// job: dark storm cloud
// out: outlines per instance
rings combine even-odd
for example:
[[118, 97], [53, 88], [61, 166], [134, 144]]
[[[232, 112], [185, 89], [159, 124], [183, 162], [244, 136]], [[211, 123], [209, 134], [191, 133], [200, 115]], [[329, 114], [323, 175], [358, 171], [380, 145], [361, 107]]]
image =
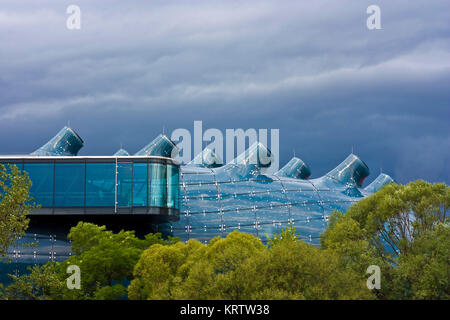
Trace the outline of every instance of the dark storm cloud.
[[191, 129], [195, 120], [203, 120], [204, 128], [280, 128], [280, 161], [282, 165], [291, 157], [293, 150], [311, 166], [314, 177], [323, 174], [336, 165], [353, 149], [371, 167], [373, 179], [381, 168], [401, 183], [420, 178], [432, 181], [450, 181], [449, 159], [450, 81], [450, 34], [448, 1], [376, 1], [381, 8], [382, 30], [369, 31], [366, 27], [368, 1], [148, 1], [76, 1], [82, 12], [82, 30], [72, 31], [66, 29], [66, 8], [72, 1], [2, 1], [0, 14], [0, 153], [29, 153], [44, 143], [69, 121], [86, 142], [81, 154], [112, 154], [122, 144], [133, 153], [165, 128], [166, 132], [180, 127]]

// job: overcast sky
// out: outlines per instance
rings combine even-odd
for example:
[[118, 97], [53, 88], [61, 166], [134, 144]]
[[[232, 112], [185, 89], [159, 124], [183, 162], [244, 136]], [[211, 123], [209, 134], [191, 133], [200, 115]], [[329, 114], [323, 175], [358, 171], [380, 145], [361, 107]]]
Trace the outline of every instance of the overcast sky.
[[[449, 0], [393, 1], [211, 1], [34, 1], [0, 0], [0, 154], [30, 153], [47, 141], [69, 121], [86, 143], [79, 155], [111, 155], [122, 145], [133, 154], [164, 130], [168, 133], [177, 128], [193, 129], [193, 120], [203, 120], [203, 128], [275, 128], [280, 129], [280, 165], [286, 163], [294, 153], [310, 165], [314, 178], [323, 175], [343, 160], [352, 150], [368, 164], [372, 172], [368, 183], [378, 175], [380, 168], [402, 184], [419, 178], [434, 182], [450, 182], [450, 4]], [[366, 8], [373, 3], [381, 7], [381, 30], [368, 30]], [[81, 30], [67, 30], [67, 6], [75, 4], [81, 8]]]

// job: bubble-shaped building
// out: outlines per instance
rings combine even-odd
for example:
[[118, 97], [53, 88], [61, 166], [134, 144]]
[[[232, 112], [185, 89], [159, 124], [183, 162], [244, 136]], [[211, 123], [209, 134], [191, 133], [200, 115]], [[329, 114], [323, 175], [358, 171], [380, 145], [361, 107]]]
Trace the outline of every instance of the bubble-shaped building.
[[266, 241], [269, 236], [292, 223], [301, 239], [318, 246], [320, 234], [325, 230], [329, 217], [333, 210], [345, 211], [354, 203], [378, 190], [385, 184], [394, 181], [387, 174], [380, 174], [367, 188], [362, 188], [363, 181], [369, 174], [369, 167], [354, 154], [350, 154], [342, 163], [320, 178], [310, 179], [311, 170], [307, 164], [298, 157], [293, 158], [275, 174], [266, 173], [273, 160], [272, 152], [259, 142], [252, 145], [243, 153], [224, 165], [214, 151], [206, 148], [189, 163], [181, 166], [174, 158], [178, 153], [178, 147], [165, 135], [160, 135], [134, 155], [121, 148], [113, 156], [77, 156], [84, 141], [70, 127], [64, 127], [58, 134], [42, 147], [27, 156], [0, 156], [0, 163], [15, 165], [27, 172], [32, 181], [31, 195], [42, 208], [30, 212], [31, 222], [29, 232], [25, 237], [19, 240], [19, 244], [37, 240], [40, 245], [36, 248], [19, 247], [10, 250], [10, 258], [18, 263], [37, 263], [66, 258], [70, 253], [70, 246], [65, 240], [66, 229], [80, 221], [91, 221], [115, 229], [133, 229], [143, 233], [158, 231], [186, 240], [195, 239], [206, 242], [218, 235], [223, 236], [235, 230], [251, 233]]

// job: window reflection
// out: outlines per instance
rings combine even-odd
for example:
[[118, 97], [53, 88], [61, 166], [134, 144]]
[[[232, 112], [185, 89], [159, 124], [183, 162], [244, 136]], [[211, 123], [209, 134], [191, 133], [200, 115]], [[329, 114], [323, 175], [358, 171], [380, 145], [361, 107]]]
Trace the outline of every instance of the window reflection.
[[54, 167], [53, 163], [49, 164], [43, 163], [27, 163], [24, 165], [24, 169], [28, 174], [32, 182], [32, 185], [30, 189], [30, 193], [35, 203], [44, 207], [53, 207], [53, 181]]
[[147, 207], [147, 163], [134, 163], [133, 166], [133, 207]]
[[150, 188], [149, 206], [164, 207], [167, 202], [167, 166], [162, 164], [156, 163], [149, 163], [149, 185], [150, 183], [149, 190]]
[[55, 207], [80, 207], [84, 206], [85, 180], [85, 163], [57, 163], [55, 166]]
[[[104, 162], [100, 159], [75, 159], [51, 160], [51, 163], [46, 163], [40, 159], [36, 164], [27, 159], [23, 167], [32, 181], [30, 195], [34, 198], [34, 202], [44, 208], [88, 208], [140, 208], [136, 213], [145, 213], [149, 207], [180, 209], [180, 169], [178, 165], [163, 162], [159, 159], [121, 159], [116, 163], [115, 159], [108, 159]], [[23, 164], [18, 163], [20, 170]], [[6, 165], [9, 163], [1, 162]]]
[[89, 207], [115, 207], [115, 163], [87, 163], [86, 168], [86, 206]]
[[130, 207], [132, 199], [131, 197], [132, 193], [132, 163], [118, 163], [117, 170], [117, 202], [119, 207]]

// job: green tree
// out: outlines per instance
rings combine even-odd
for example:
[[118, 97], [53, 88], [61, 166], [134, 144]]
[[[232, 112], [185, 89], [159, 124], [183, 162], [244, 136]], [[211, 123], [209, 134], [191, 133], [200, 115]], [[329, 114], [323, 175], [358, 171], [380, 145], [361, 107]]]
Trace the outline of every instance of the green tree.
[[[147, 235], [144, 239], [140, 239], [135, 236], [134, 231], [121, 231], [117, 233], [106, 230], [106, 226], [99, 226], [89, 223], [79, 222], [77, 226], [73, 227], [68, 235], [68, 239], [72, 241], [72, 249], [75, 255], [66, 260], [60, 267], [64, 270], [69, 265], [77, 265], [80, 267], [82, 276], [81, 281], [82, 290], [87, 298], [100, 297], [105, 297], [112, 298], [110, 294], [121, 294], [115, 298], [121, 298], [126, 291], [123, 283], [131, 281], [133, 269], [145, 249], [155, 244], [175, 243], [177, 239], [171, 238], [167, 241], [162, 238], [160, 233]], [[65, 272], [61, 269], [61, 273]]]
[[211, 240], [206, 249], [202, 258], [197, 260], [190, 268], [188, 277], [183, 285], [183, 294], [186, 299], [246, 299], [242, 295], [240, 283], [235, 281], [234, 275], [244, 262], [250, 259], [258, 253], [263, 252], [266, 248], [259, 239], [253, 235], [239, 232], [236, 230], [229, 234], [224, 238], [217, 237]]
[[414, 241], [407, 255], [400, 255], [399, 259], [400, 261], [397, 273], [399, 279], [398, 283], [402, 286], [404, 298], [412, 299], [450, 299], [450, 227], [440, 224], [431, 231], [421, 235]]
[[29, 223], [28, 214], [35, 206], [28, 204], [32, 199], [29, 194], [29, 190], [31, 186], [31, 181], [26, 173], [21, 171], [14, 165], [9, 165], [7, 169], [3, 164], [0, 164], [0, 258], [7, 256], [8, 248], [14, 244], [17, 237], [24, 235]]
[[274, 241], [269, 247], [264, 246], [258, 238], [250, 234], [234, 231], [225, 238], [216, 237], [206, 246], [195, 240], [190, 240], [187, 244], [179, 243], [169, 246], [152, 246], [144, 252], [134, 270], [134, 277], [128, 290], [130, 299], [293, 299], [369, 299], [375, 296], [365, 287], [366, 278], [346, 266], [335, 252], [328, 250], [321, 250], [298, 240], [292, 227], [288, 227], [274, 237]]
[[179, 243], [169, 246], [152, 246], [144, 252], [134, 271], [134, 278], [128, 290], [130, 299], [237, 299], [239, 295], [239, 286], [232, 282], [230, 276], [246, 260], [259, 251], [264, 250], [264, 246], [259, 239], [252, 235], [235, 231], [224, 238], [216, 237], [210, 241], [208, 245], [204, 245], [196, 240], [191, 240], [186, 243]]
[[304, 242], [290, 239], [277, 243], [247, 260], [236, 272], [231, 281], [240, 287], [240, 294], [239, 299], [306, 299], [310, 300], [321, 299], [372, 299], [376, 297], [366, 288], [366, 278], [346, 266], [335, 252], [331, 250], [322, 250]]
[[66, 285], [65, 281], [60, 276], [59, 269], [55, 263], [50, 262], [41, 266], [35, 266], [31, 268], [30, 273], [22, 276], [18, 276], [10, 275], [13, 281], [4, 291], [3, 295], [5, 299], [14, 300], [40, 300], [63, 299], [64, 288]]
[[[73, 256], [63, 262], [57, 263], [50, 262], [45, 265], [34, 267], [29, 275], [18, 277], [13, 277], [14, 282], [4, 290], [7, 298], [34, 299], [118, 299], [126, 296], [126, 284], [131, 280], [133, 269], [145, 249], [153, 245], [172, 244], [178, 242], [177, 238], [162, 239], [160, 233], [147, 235], [144, 239], [139, 239], [135, 236], [134, 231], [121, 231], [116, 233], [106, 230], [105, 226], [99, 226], [89, 223], [80, 222], [72, 228], [68, 236], [72, 243]], [[70, 264], [79, 266], [81, 273], [81, 289], [69, 290], [66, 285], [66, 280], [69, 275], [65, 272]]]
[[152, 246], [145, 250], [134, 269], [134, 278], [128, 288], [128, 294], [130, 299], [177, 299], [183, 296], [183, 292], [181, 285], [188, 275], [191, 266], [204, 256], [205, 246], [196, 240], [190, 240], [186, 243], [179, 242], [172, 245], [165, 246], [158, 244]]
[[449, 268], [449, 241], [439, 242], [435, 239], [448, 239], [448, 219], [447, 214], [450, 201], [450, 194], [449, 187], [444, 184], [438, 183], [432, 184], [419, 180], [405, 185], [400, 185], [393, 183], [384, 186], [381, 190], [351, 206], [345, 214], [337, 212], [333, 213], [328, 228], [322, 235], [321, 242], [322, 248], [332, 250], [339, 254], [341, 259], [357, 272], [364, 273], [368, 266], [374, 264], [380, 266], [382, 278], [382, 288], [376, 292], [379, 298], [390, 299], [401, 299], [416, 298], [421, 299], [448, 298]]
[[297, 242], [295, 241], [299, 240], [299, 236], [296, 231], [296, 228], [294, 228], [292, 223], [290, 223], [288, 227], [287, 225], [285, 228], [281, 227], [281, 229], [279, 233], [273, 233], [272, 238], [267, 235], [266, 236], [268, 239], [267, 247], [271, 247], [285, 241], [292, 241]]

